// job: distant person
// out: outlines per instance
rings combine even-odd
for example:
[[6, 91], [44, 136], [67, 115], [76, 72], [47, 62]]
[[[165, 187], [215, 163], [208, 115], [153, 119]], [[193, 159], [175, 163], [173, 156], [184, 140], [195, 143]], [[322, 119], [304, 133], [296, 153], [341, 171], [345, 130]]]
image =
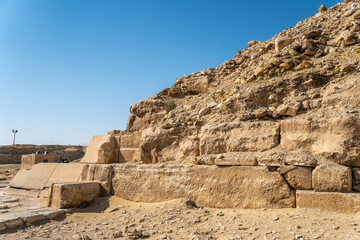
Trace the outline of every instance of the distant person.
[[64, 159], [64, 163], [69, 163], [67, 159]]
[[60, 163], [64, 163], [64, 161], [63, 157], [60, 157], [60, 162], [59, 160]]

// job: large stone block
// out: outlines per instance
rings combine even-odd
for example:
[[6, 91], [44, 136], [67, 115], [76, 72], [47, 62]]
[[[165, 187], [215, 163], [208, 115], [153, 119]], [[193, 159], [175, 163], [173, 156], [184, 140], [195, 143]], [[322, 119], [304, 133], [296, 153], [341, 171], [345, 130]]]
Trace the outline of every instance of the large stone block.
[[27, 155], [22, 155], [21, 160], [21, 169], [31, 169], [32, 166], [39, 163], [51, 163], [56, 162], [55, 155], [51, 154], [29, 154]]
[[112, 165], [98, 164], [88, 164], [84, 167], [79, 181], [82, 182], [99, 182], [101, 187], [101, 194], [102, 196], [106, 196], [110, 194], [111, 185], [112, 171]]
[[214, 124], [205, 126], [201, 129], [200, 138], [200, 147], [201, 155], [222, 153], [231, 152], [246, 152], [248, 151], [253, 152], [270, 150], [279, 144], [279, 124], [272, 122], [230, 122], [226, 123]]
[[114, 168], [114, 175], [112, 183], [115, 195], [133, 201], [156, 202], [185, 197], [191, 199], [201, 206], [221, 208], [273, 208], [294, 207], [294, 192], [290, 188], [282, 176], [276, 171], [269, 171], [267, 167], [260, 166], [256, 167], [245, 166], [227, 167], [187, 165], [170, 166], [156, 165], [139, 165], [117, 164]]
[[323, 104], [333, 105], [338, 104], [342, 102], [347, 103], [345, 104], [355, 106], [359, 105], [360, 101], [360, 79], [356, 76], [352, 75], [348, 75], [346, 81], [336, 82], [329, 85], [324, 92], [323, 97], [323, 101], [322, 99]]
[[44, 188], [50, 177], [58, 166], [60, 164], [56, 163], [40, 163], [35, 165], [29, 170], [20, 170], [15, 176], [10, 183], [10, 186], [14, 188], [19, 188], [33, 190], [41, 190]]
[[54, 183], [64, 183], [75, 182], [79, 181], [80, 178], [82, 174], [83, 170], [86, 166], [86, 164], [78, 163], [61, 163], [63, 164], [58, 164], [57, 166], [46, 183], [44, 187], [49, 187]]
[[217, 154], [203, 155], [197, 157], [195, 161], [199, 164], [211, 165], [244, 166], [253, 166], [257, 165], [274, 166], [292, 165], [293, 166], [308, 166], [315, 167], [317, 162], [311, 153], [305, 150], [301, 151], [284, 151], [278, 148], [273, 149], [268, 151], [260, 152], [233, 152]]
[[259, 165], [274, 166], [290, 165], [299, 166], [309, 166], [313, 167], [316, 166], [317, 162], [316, 160], [309, 151], [304, 150], [296, 151], [282, 151], [284, 150], [277, 148], [273, 149], [269, 151], [259, 152], [254, 153], [254, 156], [255, 155]]
[[80, 183], [56, 183], [52, 185], [52, 189], [50, 199], [50, 206], [54, 208], [61, 208], [78, 207], [92, 202], [94, 198], [100, 196], [100, 184], [96, 182], [84, 182]]
[[360, 212], [360, 193], [348, 193], [326, 192], [320, 192], [308, 191], [296, 190], [296, 208], [316, 208], [320, 209], [340, 212], [349, 213], [356, 213]]
[[127, 132], [123, 135], [121, 137], [120, 146], [121, 150], [123, 148], [139, 148], [140, 146], [142, 132], [141, 131], [137, 131], [135, 132]]
[[312, 179], [313, 187], [315, 191], [324, 192], [350, 192], [352, 189], [352, 172], [350, 168], [333, 163], [324, 163], [324, 164], [317, 166], [314, 170], [312, 174]]
[[191, 127], [179, 127], [167, 129], [164, 129], [160, 127], [154, 127], [143, 130], [142, 135], [140, 148], [141, 154], [141, 161], [145, 163], [154, 163], [175, 161], [179, 161], [186, 162], [193, 161], [195, 157], [199, 155], [198, 140], [196, 136], [197, 132], [197, 128], [193, 126]]
[[360, 123], [357, 116], [349, 114], [338, 118], [322, 119], [317, 121], [301, 119], [289, 119], [281, 121], [281, 141], [280, 146], [284, 149], [290, 151], [301, 149], [305, 149], [310, 151], [314, 154], [319, 154], [339, 164], [349, 166], [360, 166], [360, 147]]
[[141, 152], [139, 148], [121, 148], [119, 152], [119, 162], [128, 162], [130, 163], [141, 162]]
[[81, 162], [86, 163], [110, 163], [117, 162], [118, 160], [116, 154], [116, 149], [117, 143], [115, 137], [110, 135], [96, 135], [98, 136], [93, 136], [88, 145], [86, 149], [85, 155]]
[[283, 174], [286, 180], [289, 184], [289, 185], [295, 189], [306, 190], [312, 189], [312, 174], [313, 168], [305, 167], [300, 167], [290, 166], [286, 165], [288, 166], [283, 166], [279, 167], [278, 171], [282, 174]]
[[15, 213], [14, 215], [21, 217], [25, 224], [33, 224], [33, 223], [42, 221], [46, 220], [46, 218], [43, 214], [34, 212], [23, 212], [19, 213]]

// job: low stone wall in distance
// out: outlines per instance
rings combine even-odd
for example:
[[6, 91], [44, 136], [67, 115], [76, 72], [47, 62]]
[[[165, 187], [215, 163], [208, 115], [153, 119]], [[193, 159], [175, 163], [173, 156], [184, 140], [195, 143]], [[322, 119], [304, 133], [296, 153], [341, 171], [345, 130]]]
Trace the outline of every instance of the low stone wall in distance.
[[85, 152], [85, 146], [79, 146], [57, 145], [4, 145], [0, 147], [0, 164], [21, 164], [21, 156], [25, 154], [32, 154], [38, 152], [43, 153], [46, 151], [55, 155], [55, 158], [58, 159], [62, 156], [64, 159], [68, 159], [70, 161], [78, 159], [83, 157]]

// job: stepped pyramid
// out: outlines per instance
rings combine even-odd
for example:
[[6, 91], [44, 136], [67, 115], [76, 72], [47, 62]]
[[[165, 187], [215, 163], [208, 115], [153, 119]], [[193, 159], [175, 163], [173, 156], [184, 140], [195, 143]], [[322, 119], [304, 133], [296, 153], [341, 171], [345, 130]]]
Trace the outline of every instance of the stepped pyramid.
[[[125, 130], [113, 130], [106, 135], [94, 136], [89, 143], [85, 156], [80, 163], [65, 166], [76, 165], [71, 174], [77, 174], [76, 182], [92, 181], [99, 182], [103, 196], [110, 193], [129, 200], [150, 202], [161, 201], [183, 197], [190, 199], [200, 206], [224, 208], [265, 208], [302, 207], [327, 209], [348, 212], [360, 212], [360, 73], [360, 1], [344, 1], [328, 9], [322, 5], [317, 13], [266, 41], [249, 41], [248, 48], [237, 52], [233, 58], [216, 68], [210, 68], [177, 79], [172, 87], [167, 88], [147, 99], [139, 101], [131, 106], [129, 119]], [[62, 170], [64, 180], [48, 177], [46, 183], [37, 188], [38, 196], [52, 197], [43, 193], [55, 182], [74, 182], [74, 178], [66, 180], [66, 171]], [[21, 171], [11, 184], [13, 188], [24, 188], [21, 182], [40, 166], [34, 166], [32, 170]]]

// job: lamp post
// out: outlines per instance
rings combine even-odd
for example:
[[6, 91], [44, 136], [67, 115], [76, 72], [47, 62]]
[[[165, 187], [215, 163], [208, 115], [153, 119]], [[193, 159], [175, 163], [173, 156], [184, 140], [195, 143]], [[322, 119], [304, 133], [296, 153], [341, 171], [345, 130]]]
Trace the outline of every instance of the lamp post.
[[14, 128], [12, 131], [14, 135], [13, 141], [13, 145], [15, 145], [15, 137], [17, 132], [18, 134], [18, 130], [14, 130]]

